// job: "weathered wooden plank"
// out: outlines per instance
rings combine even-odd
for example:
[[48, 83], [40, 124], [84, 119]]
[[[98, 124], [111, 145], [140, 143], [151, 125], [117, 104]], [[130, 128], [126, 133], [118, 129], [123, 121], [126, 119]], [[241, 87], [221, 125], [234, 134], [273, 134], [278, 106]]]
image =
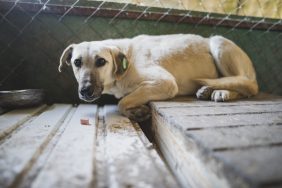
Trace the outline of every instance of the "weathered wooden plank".
[[167, 164], [165, 164], [164, 160], [160, 156], [156, 149], [156, 145], [149, 141], [148, 136], [147, 138], [143, 131], [137, 123], [133, 123], [133, 127], [134, 127], [140, 139], [144, 145], [147, 149], [149, 153], [151, 158], [155, 164], [157, 172], [156, 173], [162, 172], [161, 173], [163, 177], [167, 177], [163, 183], [171, 187], [180, 187], [180, 183], [178, 182], [176, 182], [176, 178], [173, 176], [172, 178], [172, 174], [171, 172], [168, 168]]
[[151, 104], [157, 108], [164, 108], [179, 107], [183, 108], [198, 107], [209, 107], [230, 106], [251, 105], [264, 105], [282, 103], [281, 99], [282, 97], [264, 94], [260, 94], [256, 96], [251, 98], [227, 102], [221, 102], [219, 103], [211, 101], [206, 101], [198, 100], [193, 97], [178, 97], [170, 101], [156, 101]]
[[278, 113], [273, 113], [251, 114], [232, 114], [228, 115], [208, 116], [181, 116], [177, 117], [169, 116], [171, 117], [166, 117], [168, 121], [172, 122], [173, 124], [177, 125], [176, 127], [181, 129], [184, 130], [189, 130], [207, 128], [224, 127], [239, 126], [260, 125], [280, 125], [282, 122], [282, 112], [276, 112]]
[[0, 116], [0, 140], [11, 133], [14, 130], [25, 122], [27, 121], [33, 116], [43, 110], [46, 106], [44, 104], [43, 106], [30, 108], [26, 109], [19, 109], [8, 112], [7, 113]]
[[225, 107], [231, 106], [250, 105], [265, 105], [265, 106], [269, 105], [274, 104], [274, 105], [278, 103], [281, 104], [282, 102], [276, 101], [245, 101], [221, 102], [203, 101], [198, 101], [195, 99], [194, 99], [190, 101], [169, 101], [171, 102], [166, 101], [154, 102], [152, 103], [153, 107], [154, 105], [158, 108], [172, 108], [176, 107], [181, 108], [203, 107], [216, 107], [227, 106]]
[[[282, 186], [281, 178], [282, 174], [280, 166], [281, 162], [282, 127], [281, 98], [263, 100], [263, 99], [239, 101], [228, 103], [214, 103], [199, 101], [195, 101], [188, 99], [184, 101], [174, 101], [175, 105], [170, 106], [170, 102], [155, 102], [151, 103], [153, 110], [153, 121], [154, 137], [160, 150], [163, 154], [168, 163], [181, 182], [183, 187], [187, 186], [196, 187], [255, 187]], [[269, 167], [265, 167], [269, 163], [271, 163]]]
[[205, 147], [211, 150], [224, 150], [229, 149], [244, 148], [262, 146], [267, 146], [271, 145], [282, 144], [282, 126], [245, 126], [243, 127], [225, 128], [211, 129], [191, 130], [186, 132], [186, 135], [191, 139], [193, 139], [201, 144]]
[[13, 134], [3, 142], [0, 146], [0, 187], [5, 187], [17, 184], [19, 180], [24, 173], [30, 169], [36, 159], [40, 154], [60, 125], [68, 113], [72, 105], [62, 105], [55, 105], [51, 106], [45, 111], [41, 114], [30, 121], [23, 124], [22, 128]]
[[106, 128], [105, 141], [105, 152], [107, 157], [108, 179], [109, 187], [179, 187], [173, 178], [164, 166], [165, 165], [159, 166], [160, 158], [156, 164], [156, 160], [149, 151], [151, 147], [146, 148], [138, 135], [142, 134], [140, 129], [135, 129], [129, 120], [119, 114], [116, 106], [105, 106], [105, 124]]
[[[97, 105], [90, 105], [82, 104], [84, 105], [79, 105], [71, 120], [69, 122], [47, 161], [40, 173], [37, 177], [32, 184], [32, 188], [57, 187], [66, 187], [70, 188], [77, 187], [90, 187], [92, 180], [94, 149], [93, 145], [94, 145]], [[90, 125], [80, 125], [80, 118], [89, 118]]]
[[14, 187], [23, 188], [28, 188], [32, 187], [32, 183], [39, 174], [39, 173], [45, 165], [46, 162], [50, 156], [50, 155], [53, 151], [54, 147], [57, 145], [58, 141], [63, 133], [64, 133], [66, 127], [72, 118], [77, 109], [78, 108], [75, 107], [71, 108], [65, 119], [61, 123], [63, 124], [55, 131], [53, 131], [51, 135], [48, 136], [53, 138], [48, 141], [48, 143], [44, 148], [44, 150], [40, 152], [40, 156], [39, 154], [36, 159], [33, 163], [30, 169], [26, 170], [25, 172], [19, 181], [15, 184], [14, 183]]
[[[248, 178], [251, 183], [255, 186], [260, 187], [266, 187], [275, 186], [282, 187], [282, 170], [281, 166], [282, 162], [282, 146], [276, 146], [274, 147], [251, 148], [246, 150], [228, 150], [214, 153], [215, 155], [225, 162], [230, 165], [239, 173]], [[225, 170], [229, 171], [228, 166]]]
[[206, 115], [204, 116], [213, 115], [223, 115], [244, 114], [258, 114], [267, 113], [282, 112], [282, 103], [273, 103], [275, 104], [270, 104], [264, 105], [260, 104], [254, 105], [247, 105], [243, 104], [239, 105], [219, 106], [193, 106], [179, 107], [163, 108], [159, 108], [159, 112], [163, 114], [167, 114], [170, 116], [201, 116]]
[[[230, 187], [228, 182], [224, 177], [225, 175], [216, 167], [221, 165], [216, 161], [208, 156], [202, 155], [200, 150], [192, 139], [188, 140], [181, 131], [177, 130], [172, 130], [170, 125], [168, 123], [163, 117], [154, 114], [153, 110], [153, 120], [152, 124], [154, 131], [154, 138], [156, 141], [159, 148], [167, 162], [178, 179], [181, 183], [182, 187], [191, 187], [195, 188], [200, 187], [214, 187], [221, 188]], [[236, 180], [233, 184], [241, 185], [240, 180]]]

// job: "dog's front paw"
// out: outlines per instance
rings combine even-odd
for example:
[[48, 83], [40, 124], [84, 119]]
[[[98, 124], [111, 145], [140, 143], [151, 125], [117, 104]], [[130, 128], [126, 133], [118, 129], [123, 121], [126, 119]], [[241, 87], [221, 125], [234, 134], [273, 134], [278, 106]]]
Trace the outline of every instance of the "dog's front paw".
[[211, 96], [211, 100], [215, 101], [216, 102], [224, 102], [237, 99], [242, 98], [242, 97], [238, 92], [226, 90], [214, 90]]
[[196, 96], [197, 98], [201, 100], [210, 100], [211, 98], [211, 96], [214, 90], [210, 87], [208, 86], [203, 86], [197, 91]]
[[221, 102], [228, 101], [229, 99], [229, 91], [225, 90], [217, 90], [213, 91], [213, 92], [211, 96], [211, 100], [215, 101], [216, 102]]
[[137, 122], [141, 122], [146, 120], [150, 118], [151, 116], [151, 111], [149, 107], [145, 105], [143, 105], [133, 108], [128, 109], [124, 111], [124, 113], [128, 118]]

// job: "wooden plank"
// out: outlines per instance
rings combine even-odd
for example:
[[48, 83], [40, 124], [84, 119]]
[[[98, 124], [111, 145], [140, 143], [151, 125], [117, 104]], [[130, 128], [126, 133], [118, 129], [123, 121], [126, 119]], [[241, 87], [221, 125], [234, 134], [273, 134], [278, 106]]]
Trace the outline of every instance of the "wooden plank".
[[153, 149], [150, 144], [148, 149], [140, 139], [139, 135], [142, 134], [140, 129], [135, 129], [129, 120], [119, 114], [116, 106], [105, 106], [105, 118], [104, 143], [105, 151], [107, 168], [108, 186], [111, 187], [179, 187], [179, 186], [159, 158], [156, 158], [156, 155], [152, 156], [151, 149]]
[[14, 130], [27, 121], [33, 116], [43, 110], [46, 106], [44, 104], [43, 106], [30, 108], [26, 109], [19, 109], [8, 112], [0, 116], [0, 140], [4, 138], [4, 137], [8, 135]]
[[157, 101], [152, 103], [152, 105], [159, 109], [162, 108], [180, 107], [184, 108], [197, 107], [216, 107], [223, 106], [252, 105], [260, 105], [277, 104], [277, 103], [281, 104], [282, 102], [281, 100], [282, 98], [281, 96], [276, 96], [261, 93], [261, 94], [257, 95], [257, 96], [245, 99], [233, 101], [226, 102], [222, 102], [204, 101], [196, 99], [193, 97], [177, 97], [169, 101]]
[[[40, 173], [37, 177], [32, 184], [32, 188], [57, 187], [90, 187], [92, 180], [93, 165], [94, 151], [94, 147], [93, 147], [95, 135], [97, 105], [90, 105], [82, 104], [78, 106], [78, 107], [72, 118], [66, 127], [63, 133], [57, 143], [46, 163]], [[90, 125], [80, 125], [80, 118], [89, 118]]]
[[[212, 158], [208, 156], [202, 155], [200, 150], [198, 150], [197, 146], [192, 139], [188, 140], [187, 137], [183, 136], [183, 132], [176, 130], [172, 131], [171, 127], [168, 123], [163, 117], [154, 115], [154, 109], [153, 112], [153, 120], [152, 124], [154, 132], [154, 138], [156, 141], [159, 148], [167, 162], [178, 179], [183, 187], [214, 187], [221, 188], [230, 187], [230, 186], [226, 179], [224, 174], [216, 167], [221, 165], [217, 161]], [[240, 180], [236, 180], [237, 181], [233, 183], [241, 186]]]
[[186, 135], [191, 139], [193, 139], [201, 144], [205, 147], [211, 150], [224, 150], [240, 148], [244, 148], [262, 146], [266, 146], [273, 145], [282, 144], [282, 126], [245, 126], [243, 127], [225, 128], [211, 129], [191, 130], [186, 132]]
[[73, 107], [67, 115], [65, 119], [61, 122], [62, 124], [58, 129], [58, 130], [53, 132], [53, 134], [49, 136], [51, 137], [52, 135], [52, 139], [50, 139], [48, 143], [44, 149], [36, 159], [33, 164], [28, 171], [25, 171], [25, 172], [18, 183], [14, 187], [28, 188], [31, 187], [33, 182], [39, 174], [39, 173], [43, 168], [45, 166], [46, 162], [50, 156], [51, 153], [53, 152], [54, 148], [57, 144], [59, 139], [60, 139], [66, 128], [66, 127], [72, 118], [74, 114], [77, 109], [76, 107]]
[[282, 103], [275, 103], [273, 104], [260, 104], [252, 105], [248, 104], [248, 105], [243, 104], [239, 105], [219, 106], [187, 106], [183, 108], [184, 107], [175, 107], [159, 108], [159, 113], [165, 114], [169, 114], [169, 116], [201, 116], [206, 115], [204, 116], [213, 115], [218, 115], [249, 114], [258, 114], [267, 113], [282, 112]]
[[[226, 103], [214, 103], [199, 101], [189, 99], [182, 101], [174, 101], [171, 107], [169, 102], [155, 102], [151, 103], [153, 114], [153, 123], [154, 137], [160, 150], [170, 166], [181, 182], [182, 186], [201, 187], [268, 187], [282, 186], [282, 174], [280, 166], [281, 162], [282, 128], [281, 98], [256, 99]], [[269, 163], [269, 167], [265, 167]]]
[[174, 116], [167, 117], [168, 122], [169, 121], [174, 123], [173, 124], [177, 125], [177, 128], [184, 130], [189, 130], [207, 128], [225, 127], [238, 126], [260, 125], [278, 125], [282, 124], [282, 112], [276, 112], [278, 113], [246, 114], [234, 114], [219, 116], [188, 116], [172, 117]]
[[282, 102], [276, 101], [240, 101], [226, 102], [222, 102], [204, 101], [200, 101], [196, 99], [192, 98], [194, 100], [184, 101], [169, 101], [171, 102], [166, 101], [154, 102], [151, 104], [154, 105], [158, 108], [171, 108], [175, 107], [182, 108], [201, 107], [210, 107], [231, 106], [250, 105], [262, 105], [277, 104], [277, 103], [281, 104]]
[[[282, 170], [281, 166], [282, 162], [282, 149], [281, 145], [276, 147], [269, 147], [255, 148], [251, 148], [247, 150], [228, 150], [214, 153], [215, 155], [225, 162], [230, 165], [231, 164], [234, 169], [243, 176], [247, 177], [252, 184], [257, 187], [266, 187], [275, 186], [282, 187]], [[226, 169], [227, 171], [230, 169]]]
[[157, 147], [150, 142], [143, 132], [140, 127], [137, 123], [133, 123], [133, 125], [139, 137], [143, 144], [146, 148], [149, 153], [150, 157], [154, 164], [155, 168], [156, 174], [159, 173], [164, 177], [166, 177], [164, 181], [163, 182], [159, 182], [160, 185], [158, 186], [160, 187], [161, 184], [165, 184], [169, 187], [180, 187], [180, 185], [172, 174], [167, 165], [157, 152], [155, 147]]
[[26, 171], [30, 169], [34, 162], [48, 143], [68, 113], [72, 105], [66, 105], [62, 104], [60, 105], [54, 105], [49, 107], [48, 109], [38, 116], [34, 117], [31, 121], [29, 121], [23, 124], [22, 128], [13, 134], [3, 142], [0, 146], [0, 187], [15, 186], [19, 181]]

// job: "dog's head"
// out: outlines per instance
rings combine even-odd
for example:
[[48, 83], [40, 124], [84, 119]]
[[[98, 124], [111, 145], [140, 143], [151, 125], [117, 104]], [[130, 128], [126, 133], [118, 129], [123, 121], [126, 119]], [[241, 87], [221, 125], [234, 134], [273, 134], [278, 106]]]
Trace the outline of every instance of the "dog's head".
[[83, 101], [91, 102], [100, 97], [105, 87], [110, 86], [117, 80], [121, 79], [126, 73], [129, 67], [129, 63], [126, 57], [118, 48], [114, 46], [104, 45], [98, 42], [85, 42], [78, 44], [72, 44], [67, 47], [63, 52], [60, 59], [60, 64], [58, 68], [60, 72], [64, 63], [71, 65], [75, 76], [79, 86], [78, 91], [80, 99], [85, 100]]

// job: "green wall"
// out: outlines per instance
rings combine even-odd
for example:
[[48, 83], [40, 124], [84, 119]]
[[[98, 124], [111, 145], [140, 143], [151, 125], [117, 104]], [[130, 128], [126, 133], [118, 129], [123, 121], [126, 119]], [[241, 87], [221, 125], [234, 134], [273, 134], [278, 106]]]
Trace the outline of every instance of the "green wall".
[[[61, 74], [57, 71], [57, 66], [59, 62], [59, 58], [64, 48], [70, 43], [93, 40], [100, 40], [110, 38], [115, 38], [132, 37], [141, 34], [152, 34], [193, 33], [208, 37], [212, 35], [222, 35], [234, 41], [247, 52], [253, 61], [257, 72], [257, 76], [261, 91], [275, 94], [282, 95], [282, 76], [279, 75], [282, 71], [282, 39], [281, 32], [268, 32], [256, 30], [250, 31], [243, 29], [230, 30], [230, 28], [220, 27], [214, 27], [202, 25], [196, 26], [192, 24], [178, 24], [166, 22], [145, 21], [139, 20], [135, 22], [133, 20], [119, 19], [114, 20], [112, 24], [109, 24], [110, 18], [94, 17], [84, 23], [86, 17], [78, 16], [66, 16], [59, 22], [60, 15], [48, 14], [39, 14], [26, 28], [21, 35], [16, 27], [21, 28], [27, 24], [34, 13], [13, 10], [8, 16], [9, 23], [2, 19], [0, 23], [0, 90], [32, 88], [44, 88], [47, 92], [48, 102], [69, 102], [74, 103], [79, 101], [77, 95], [77, 85], [72, 74], [70, 66]], [[113, 102], [112, 98], [105, 97], [99, 102]]]

